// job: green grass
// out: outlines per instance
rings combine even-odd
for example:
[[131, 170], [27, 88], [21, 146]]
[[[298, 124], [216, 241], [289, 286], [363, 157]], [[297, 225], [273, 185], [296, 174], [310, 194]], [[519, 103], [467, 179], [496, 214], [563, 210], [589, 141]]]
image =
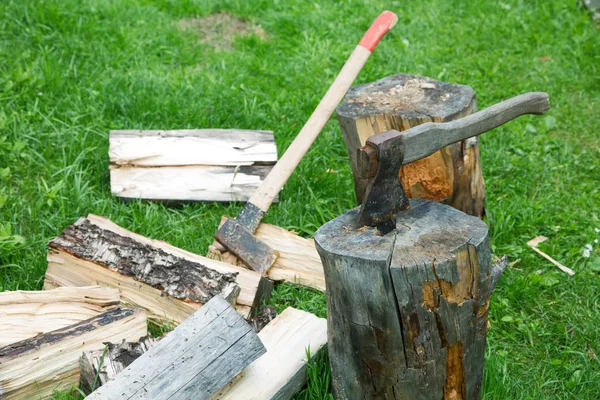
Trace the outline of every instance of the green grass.
[[[477, 93], [480, 109], [525, 91], [548, 91], [553, 107], [546, 117], [525, 117], [482, 137], [482, 161], [487, 191], [487, 216], [493, 252], [521, 262], [506, 271], [492, 297], [483, 393], [484, 399], [597, 399], [600, 395], [600, 245], [595, 244], [591, 258], [582, 258], [583, 246], [600, 238], [593, 228], [600, 228], [600, 27], [575, 0], [369, 1], [311, 2], [307, 1], [81, 0], [3, 0], [0, 11], [0, 290], [40, 289], [46, 266], [46, 243], [80, 216], [95, 212], [140, 233], [204, 255], [222, 214], [236, 214], [243, 204], [193, 204], [173, 207], [141, 202], [124, 203], [111, 198], [108, 177], [108, 130], [114, 129], [237, 128], [273, 130], [281, 154], [312, 111], [366, 27], [382, 9], [397, 11], [401, 21], [379, 46], [357, 80], [362, 84], [394, 73], [407, 72], [472, 86]], [[311, 236], [318, 227], [355, 205], [347, 155], [336, 120], [332, 118], [281, 194], [281, 202], [270, 210], [265, 221]], [[236, 38], [231, 51], [217, 51], [199, 41], [198, 33], [178, 30], [178, 19], [208, 15], [222, 10], [261, 25], [268, 37], [266, 41], [254, 36]], [[296, 306], [325, 316], [324, 295], [283, 285], [277, 287], [272, 304]], [[325, 359], [310, 368], [310, 384], [298, 398], [321, 399], [328, 388]], [[526, 241], [539, 234], [550, 238], [541, 248], [576, 271], [574, 278], [565, 275], [526, 247]]]

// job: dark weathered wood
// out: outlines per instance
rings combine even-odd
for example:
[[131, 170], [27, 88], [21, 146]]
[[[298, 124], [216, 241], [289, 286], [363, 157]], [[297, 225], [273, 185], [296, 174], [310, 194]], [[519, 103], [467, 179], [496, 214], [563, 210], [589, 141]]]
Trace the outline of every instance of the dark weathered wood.
[[260, 340], [250, 325], [222, 298], [215, 296], [211, 300], [120, 373], [117, 377], [88, 396], [87, 400], [122, 399], [199, 399], [208, 399], [232, 379], [244, 368], [266, 351]]
[[87, 351], [83, 352], [80, 361], [80, 388], [84, 393], [88, 394], [115, 378], [118, 374], [157, 343], [159, 339], [155, 339], [149, 336], [140, 338], [138, 342], [128, 342], [124, 340], [119, 343], [105, 343], [105, 347], [101, 349]]
[[[364, 145], [368, 137], [393, 129], [400, 131], [428, 122], [445, 122], [455, 120], [475, 112], [477, 108], [474, 91], [467, 86], [436, 81], [428, 78], [405, 74], [400, 74], [387, 77], [372, 83], [352, 87], [344, 100], [337, 109], [338, 118], [353, 169], [356, 193], [358, 202], [362, 202], [366, 187], [366, 181], [360, 179], [358, 165], [357, 150]], [[471, 138], [466, 140], [450, 145], [426, 158], [403, 166], [400, 176], [408, 196], [414, 198], [424, 198], [448, 204], [469, 214], [480, 217], [484, 216], [484, 205], [485, 193], [479, 156], [479, 147], [477, 138]]]
[[162, 290], [164, 294], [179, 299], [205, 303], [216, 295], [220, 295], [229, 301], [234, 303], [241, 289], [235, 282], [236, 274], [226, 274], [218, 272], [200, 264], [167, 253], [160, 249], [139, 243], [129, 238], [101, 228], [82, 217], [74, 224], [65, 228], [58, 237], [49, 242], [50, 249], [65, 251], [81, 259], [87, 259], [127, 276], [131, 276], [141, 282]]
[[357, 227], [358, 209], [353, 210], [321, 227], [314, 237], [324, 266], [327, 286], [328, 328], [328, 343], [334, 391], [337, 399], [438, 399], [455, 400], [480, 398], [487, 323], [487, 313], [490, 296], [506, 264], [504, 259], [499, 265], [492, 266], [487, 227], [482, 221], [445, 205], [425, 200], [411, 200], [411, 208], [398, 214], [396, 230], [385, 236], [378, 236], [375, 228]]
[[0, 399], [21, 399], [26, 400], [42, 398], [50, 398], [55, 390], [65, 390], [79, 381], [79, 359], [83, 351], [100, 348], [104, 341], [120, 342], [121, 340], [134, 341], [147, 334], [147, 322], [144, 310], [131, 308], [117, 308], [73, 325], [5, 346], [0, 348]]

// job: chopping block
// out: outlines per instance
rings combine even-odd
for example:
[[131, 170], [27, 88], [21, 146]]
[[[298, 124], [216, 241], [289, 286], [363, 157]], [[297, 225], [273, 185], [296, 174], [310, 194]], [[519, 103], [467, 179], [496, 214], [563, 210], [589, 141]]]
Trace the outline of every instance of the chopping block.
[[383, 236], [375, 227], [361, 226], [359, 208], [352, 210], [321, 227], [314, 236], [317, 249], [323, 262], [326, 284], [328, 327], [328, 347], [335, 399], [479, 399], [481, 394], [488, 311], [490, 296], [506, 264], [506, 258], [496, 264], [492, 263], [487, 227], [481, 220], [443, 204], [421, 199], [411, 199], [409, 208], [396, 216], [396, 229]]

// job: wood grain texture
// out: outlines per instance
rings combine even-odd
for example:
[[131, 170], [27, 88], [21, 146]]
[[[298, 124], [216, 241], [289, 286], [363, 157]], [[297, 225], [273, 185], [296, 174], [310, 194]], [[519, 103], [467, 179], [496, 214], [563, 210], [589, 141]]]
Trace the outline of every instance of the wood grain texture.
[[286, 400], [292, 398], [294, 394], [304, 386], [306, 379], [307, 350], [310, 350], [310, 358], [318, 353], [327, 342], [327, 321], [310, 313], [289, 307], [268, 324], [258, 335], [268, 351], [242, 371], [240, 375], [215, 395], [211, 400]]
[[89, 287], [67, 287], [46, 291], [9, 291], [0, 293], [0, 347], [74, 324], [88, 319], [118, 306], [120, 300], [118, 290], [95, 286]]
[[147, 334], [147, 324], [145, 311], [141, 309], [125, 308], [117, 308], [81, 322], [41, 335], [5, 346], [0, 348], [0, 398], [9, 400], [20, 399], [26, 400], [35, 399], [51, 399], [55, 390], [67, 390], [79, 381], [79, 359], [83, 351], [100, 348], [104, 341], [120, 342], [121, 340], [134, 341]]
[[109, 148], [111, 191], [116, 197], [133, 199], [137, 198], [170, 202], [207, 201], [246, 201], [264, 179], [277, 160], [277, 151], [272, 131], [206, 129], [201, 130], [149, 131], [111, 131], [109, 139]]
[[217, 295], [203, 307], [136, 360], [113, 380], [93, 392], [87, 399], [92, 400], [99, 399], [182, 399], [208, 399], [239, 373], [244, 368], [265, 352], [265, 348], [252, 328], [228, 303]]
[[[184, 301], [167, 296], [161, 296], [162, 290], [140, 282], [131, 277], [125, 276], [91, 260], [77, 257], [67, 252], [54, 250], [50, 247], [48, 255], [48, 267], [45, 278], [44, 288], [52, 288], [60, 286], [84, 286], [97, 284], [120, 289], [123, 304], [134, 305], [147, 309], [150, 320], [160, 323], [180, 323], [199, 308], [201, 303], [193, 303]], [[254, 308], [259, 307], [270, 294], [272, 287], [272, 282], [256, 273], [246, 269], [200, 256], [173, 246], [163, 241], [154, 240], [129, 231], [105, 218], [91, 214], [86, 219], [92, 224], [102, 229], [131, 239], [141, 245], [152, 247], [174, 256], [196, 263], [223, 274], [235, 274], [235, 281], [240, 288], [240, 292], [235, 305], [236, 309], [246, 318], [250, 318]]]
[[[338, 118], [353, 170], [357, 200], [361, 204], [366, 188], [366, 181], [359, 179], [357, 150], [366, 143], [368, 137], [393, 129], [400, 131], [428, 122], [445, 122], [459, 119], [476, 111], [477, 107], [474, 90], [467, 86], [436, 81], [429, 78], [405, 74], [400, 74], [387, 77], [372, 83], [352, 87], [344, 100], [337, 109]], [[483, 217], [485, 194], [481, 169], [477, 138], [471, 138], [446, 147], [428, 157], [402, 167], [400, 177], [407, 194], [410, 198], [423, 198], [446, 203], [471, 215]]]
[[[254, 235], [271, 248], [280, 253], [279, 257], [267, 273], [268, 278], [275, 281], [283, 281], [297, 285], [309, 287], [325, 292], [325, 281], [322, 264], [314, 244], [314, 240], [301, 237], [295, 233], [271, 224], [261, 223]], [[207, 257], [236, 265], [244, 264], [216, 241], [209, 247]], [[228, 217], [223, 216], [220, 223], [220, 227]]]
[[80, 359], [80, 380], [79, 387], [84, 393], [88, 394], [115, 378], [118, 374], [126, 368], [138, 358], [156, 344], [160, 340], [148, 336], [140, 338], [138, 342], [131, 342], [123, 341], [115, 343], [106, 342], [104, 348], [93, 350], [83, 352]]
[[143, 168], [129, 167], [111, 168], [110, 173], [111, 191], [113, 195], [126, 199], [142, 199], [169, 202], [215, 201], [221, 202], [238, 201], [247, 201], [252, 193], [257, 189], [264, 178], [271, 171], [271, 166], [260, 165], [256, 166], [231, 167], [227, 166], [172, 166], [156, 168]]
[[321, 227], [315, 236], [318, 251], [323, 260], [327, 285], [328, 323], [328, 342], [334, 390], [338, 399], [480, 399], [488, 309], [491, 294], [506, 264], [506, 259], [497, 265], [492, 265], [486, 226], [482, 221], [445, 205], [424, 200], [411, 200], [411, 208], [398, 214], [396, 230], [385, 236], [377, 236], [375, 228], [357, 227], [358, 209], [353, 210]]

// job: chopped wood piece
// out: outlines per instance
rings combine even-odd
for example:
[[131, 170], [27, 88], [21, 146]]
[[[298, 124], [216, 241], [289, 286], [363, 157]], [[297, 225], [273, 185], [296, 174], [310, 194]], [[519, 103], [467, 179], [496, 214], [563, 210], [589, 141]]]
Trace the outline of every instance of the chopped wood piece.
[[222, 298], [216, 296], [204, 306], [126, 368], [113, 380], [98, 389], [88, 396], [87, 400], [126, 399], [208, 399], [232, 379], [244, 368], [265, 352], [265, 348], [251, 326]]
[[0, 293], [0, 347], [74, 324], [90, 318], [117, 306], [120, 302], [118, 290], [105, 288], [97, 286], [87, 287], [67, 287], [46, 291], [9, 291]]
[[[368, 181], [360, 179], [357, 153], [360, 147], [364, 145], [369, 137], [392, 129], [402, 131], [427, 122], [446, 122], [461, 118], [477, 111], [475, 92], [468, 86], [437, 81], [429, 78], [405, 74], [399, 74], [386, 77], [375, 82], [354, 86], [349, 90], [345, 99], [337, 109], [338, 118], [348, 152], [354, 177], [357, 200], [362, 203]], [[399, 176], [408, 196], [412, 198], [422, 198], [445, 203], [466, 213], [482, 218], [484, 214], [485, 189], [482, 175], [478, 139], [475, 137], [452, 144], [425, 158], [403, 166]]]
[[80, 218], [76, 223], [68, 227], [56, 238], [49, 242], [49, 249], [66, 252], [82, 259], [86, 259], [126, 276], [130, 276], [141, 282], [162, 290], [161, 295], [168, 295], [178, 299], [201, 303], [205, 303], [216, 295], [220, 295], [230, 302], [235, 302], [239, 294], [239, 286], [235, 283], [236, 273], [221, 273], [198, 263], [167, 253], [160, 249], [137, 242], [130, 238], [101, 228], [84, 218]]
[[480, 399], [490, 296], [507, 263], [505, 258], [492, 265], [487, 227], [481, 220], [439, 203], [419, 199], [410, 201], [412, 207], [397, 214], [397, 230], [384, 236], [378, 236], [376, 227], [357, 228], [358, 209], [352, 210], [321, 227], [315, 234], [315, 241], [324, 265], [327, 285], [328, 347], [335, 398], [349, 399], [386, 398], [401, 400], [430, 399]]
[[[99, 230], [101, 234], [77, 237], [70, 234], [63, 235], [50, 246], [48, 254], [48, 269], [46, 274], [44, 287], [99, 285], [118, 288], [121, 294], [121, 301], [125, 304], [138, 306], [146, 309], [151, 320], [158, 323], [180, 323], [200, 307], [202, 302], [185, 298], [181, 300], [165, 295], [164, 288], [170, 288], [173, 294], [193, 294], [198, 299], [206, 298], [218, 292], [220, 286], [223, 294], [231, 299], [235, 285], [241, 289], [234, 305], [242, 315], [249, 319], [253, 307], [259, 306], [270, 294], [272, 283], [255, 272], [225, 263], [209, 259], [175, 247], [164, 242], [147, 238], [129, 231], [102, 217], [89, 215], [85, 222], [95, 233]], [[150, 279], [161, 288], [154, 287], [125, 274], [136, 274], [143, 278], [159, 272]], [[203, 287], [194, 287], [195, 282], [211, 276], [219, 277], [214, 286], [211, 282]], [[188, 276], [181, 276], [180, 265], [184, 265], [187, 271], [196, 276], [197, 281], [191, 281]], [[173, 281], [173, 285], [159, 283], [163, 273]], [[77, 231], [77, 227], [69, 227], [66, 232]], [[166, 267], [161, 270], [155, 266], [161, 265]], [[145, 254], [147, 258], [142, 260], [140, 254]], [[91, 253], [94, 248], [101, 251]], [[152, 266], [148, 274], [147, 266]]]
[[289, 307], [266, 326], [258, 335], [267, 349], [267, 353], [262, 356], [245, 369], [239, 376], [215, 395], [211, 400], [247, 400], [251, 399], [262, 400], [272, 399], [285, 400], [290, 399], [306, 382], [307, 349], [312, 357], [327, 343], [327, 321], [310, 313]]
[[110, 175], [112, 194], [122, 198], [137, 198], [164, 201], [247, 201], [270, 171], [277, 160], [277, 151], [272, 131], [207, 129], [202, 130], [148, 131], [111, 131], [109, 139]]
[[66, 390], [79, 381], [79, 360], [83, 351], [100, 348], [105, 341], [118, 342], [122, 340], [133, 341], [148, 334], [145, 310], [133, 308], [117, 308], [78, 323], [47, 333], [2, 347], [0, 347], [0, 397], [7, 400], [20, 399], [26, 400], [51, 398], [55, 390]]
[[[314, 240], [303, 238], [294, 233], [280, 227], [273, 225], [261, 223], [256, 231], [255, 236], [273, 249], [279, 252], [280, 256], [273, 266], [268, 271], [267, 276], [271, 279], [277, 281], [285, 281], [293, 284], [310, 287], [318, 290], [325, 291], [325, 282], [322, 265], [314, 244]], [[216, 241], [209, 247], [207, 257], [223, 261], [231, 264], [238, 265], [237, 258]], [[228, 217], [222, 217], [220, 226], [226, 221]], [[244, 264], [239, 262], [240, 267]]]
[[156, 344], [160, 340], [147, 336], [142, 338], [137, 342], [128, 342], [124, 340], [122, 342], [115, 344], [108, 342], [103, 349], [87, 351], [83, 352], [80, 361], [80, 387], [87, 395], [116, 377], [125, 368]]

